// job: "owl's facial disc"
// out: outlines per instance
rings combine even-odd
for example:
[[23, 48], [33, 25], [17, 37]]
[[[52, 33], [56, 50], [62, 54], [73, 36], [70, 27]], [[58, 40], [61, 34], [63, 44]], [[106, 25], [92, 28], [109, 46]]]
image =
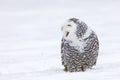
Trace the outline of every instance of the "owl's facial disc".
[[65, 37], [70, 37], [72, 35], [70, 34], [75, 34], [76, 28], [77, 25], [72, 21], [69, 21], [67, 22], [63, 25], [61, 29], [63, 32]]

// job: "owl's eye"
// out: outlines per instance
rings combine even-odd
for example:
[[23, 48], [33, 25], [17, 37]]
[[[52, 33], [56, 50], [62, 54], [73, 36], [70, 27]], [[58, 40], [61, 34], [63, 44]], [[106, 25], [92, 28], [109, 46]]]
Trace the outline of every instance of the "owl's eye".
[[71, 27], [73, 26], [69, 24], [67, 26]]

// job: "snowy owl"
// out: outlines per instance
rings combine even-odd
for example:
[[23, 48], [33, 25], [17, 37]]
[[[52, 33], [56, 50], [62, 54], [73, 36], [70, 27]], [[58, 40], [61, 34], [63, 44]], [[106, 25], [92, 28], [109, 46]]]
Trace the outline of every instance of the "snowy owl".
[[68, 20], [62, 27], [63, 37], [62, 36], [61, 47], [61, 53], [62, 65], [64, 65], [65, 71], [73, 72], [84, 71], [91, 68], [95, 65], [96, 65], [96, 63], [98, 55], [99, 48], [99, 44], [97, 36], [93, 30], [89, 29], [87, 25], [83, 22], [78, 19], [74, 18], [72, 18]]

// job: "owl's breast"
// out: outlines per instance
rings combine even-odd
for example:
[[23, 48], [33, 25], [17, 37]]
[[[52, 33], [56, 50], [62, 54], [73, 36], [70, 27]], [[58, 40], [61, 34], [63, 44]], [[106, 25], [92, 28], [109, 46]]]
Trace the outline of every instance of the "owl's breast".
[[83, 50], [86, 45], [86, 42], [83, 40], [77, 37], [75, 33], [68, 33], [70, 34], [66, 37], [65, 35], [64, 38], [67, 42], [68, 42], [69, 46], [73, 47], [77, 50], [81, 52], [85, 51]]
[[74, 41], [70, 41], [72, 42], [68, 44], [71, 46], [72, 46], [79, 51], [82, 52], [84, 51], [84, 47], [86, 46], [86, 42], [85, 42], [81, 40], [72, 40]]

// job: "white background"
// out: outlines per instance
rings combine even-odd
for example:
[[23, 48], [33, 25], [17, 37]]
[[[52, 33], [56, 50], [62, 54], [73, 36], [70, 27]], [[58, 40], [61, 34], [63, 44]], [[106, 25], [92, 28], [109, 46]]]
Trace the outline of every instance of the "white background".
[[[118, 0], [0, 0], [0, 80], [120, 80], [120, 1]], [[83, 21], [92, 29], [96, 32], [99, 38], [100, 44], [100, 50], [98, 59], [97, 64], [94, 68], [85, 72], [81, 72], [73, 73], [65, 72], [63, 71], [63, 67], [61, 64], [61, 58], [60, 47], [62, 34], [61, 29], [62, 24], [68, 19], [74, 17], [78, 18]]]

